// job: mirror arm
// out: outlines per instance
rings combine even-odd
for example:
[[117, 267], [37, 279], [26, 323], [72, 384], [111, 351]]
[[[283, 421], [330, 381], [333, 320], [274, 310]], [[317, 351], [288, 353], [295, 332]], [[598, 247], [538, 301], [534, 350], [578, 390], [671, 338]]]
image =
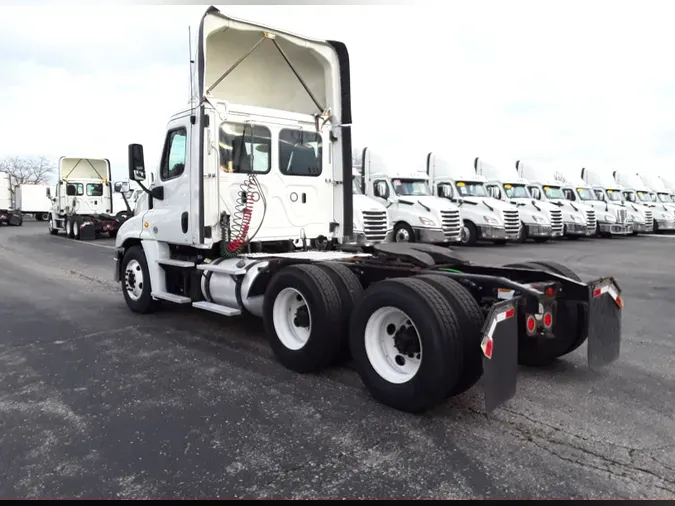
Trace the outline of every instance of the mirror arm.
[[155, 187], [151, 189], [149, 189], [142, 184], [141, 182], [137, 181], [138, 185], [140, 186], [143, 191], [153, 198], [160, 200], [163, 200], [163, 187]]

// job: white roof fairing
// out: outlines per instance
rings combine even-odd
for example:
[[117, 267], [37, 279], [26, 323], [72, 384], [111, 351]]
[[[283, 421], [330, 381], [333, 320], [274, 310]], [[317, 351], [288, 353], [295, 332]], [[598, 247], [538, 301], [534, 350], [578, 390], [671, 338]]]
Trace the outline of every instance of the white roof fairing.
[[332, 115], [342, 122], [339, 58], [336, 50], [329, 42], [311, 39], [254, 23], [227, 17], [211, 6], [203, 17], [200, 29], [200, 51], [197, 90], [201, 98], [221, 100], [231, 103], [298, 113], [316, 115], [329, 108]]
[[64, 180], [92, 179], [104, 181], [109, 181], [111, 176], [110, 162], [106, 159], [100, 158], [76, 157], [70, 157], [62, 156], [59, 161], [59, 179]]

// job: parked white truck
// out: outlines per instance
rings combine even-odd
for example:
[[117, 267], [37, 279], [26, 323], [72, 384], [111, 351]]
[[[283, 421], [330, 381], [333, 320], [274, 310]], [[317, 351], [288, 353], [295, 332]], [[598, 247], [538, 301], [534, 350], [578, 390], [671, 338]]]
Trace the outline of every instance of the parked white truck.
[[16, 208], [14, 199], [13, 182], [10, 174], [4, 172], [0, 172], [0, 225], [5, 224], [16, 226], [21, 226], [23, 219], [21, 212]]
[[392, 242], [394, 234], [392, 222], [385, 206], [376, 200], [364, 194], [363, 178], [362, 174], [354, 168], [352, 181], [353, 201], [353, 231], [354, 237], [357, 243], [364, 246], [371, 246], [383, 242]]
[[488, 193], [485, 185], [486, 179], [482, 176], [476, 175], [474, 169], [463, 170], [436, 153], [430, 152], [427, 156], [427, 170], [433, 195], [446, 198], [459, 205], [462, 228], [461, 244], [471, 246], [480, 241], [488, 241], [502, 245], [518, 239], [520, 230], [520, 220], [517, 206], [492, 198]]
[[565, 197], [572, 202], [585, 204], [594, 208], [596, 212], [597, 226], [597, 235], [601, 237], [610, 237], [614, 235], [630, 235], [633, 231], [633, 225], [626, 208], [605, 200], [601, 200], [590, 185], [583, 178], [585, 170], [582, 169], [580, 178], [576, 181], [565, 182], [562, 187]]
[[590, 184], [599, 200], [612, 202], [615, 205], [627, 209], [627, 220], [632, 223], [632, 234], [636, 235], [640, 233], [653, 233], [654, 223], [652, 210], [650, 206], [642, 205], [640, 202], [632, 203], [626, 200], [624, 193], [626, 189], [615, 181], [615, 179], [609, 174], [591, 170], [584, 168], [582, 171], [582, 177]]
[[659, 206], [654, 202], [651, 194], [652, 192], [639, 177], [636, 173], [616, 170], [613, 174], [616, 183], [624, 187], [622, 192], [627, 201], [642, 208], [650, 208], [652, 213], [653, 221], [653, 232], [657, 234], [662, 232], [666, 232], [675, 230], [675, 215], [667, 209]]
[[569, 239], [575, 240], [581, 237], [586, 237], [595, 235], [597, 231], [597, 223], [595, 210], [590, 206], [580, 202], [574, 203], [566, 198], [562, 189], [562, 183], [551, 177], [542, 176], [530, 165], [518, 160], [516, 164], [516, 168], [521, 178], [528, 180], [527, 187], [534, 200], [545, 202], [559, 207], [562, 212], [563, 226], [563, 235]]
[[16, 186], [14, 190], [16, 209], [20, 211], [23, 215], [32, 215], [37, 221], [46, 221], [52, 206], [52, 202], [46, 193], [47, 187], [54, 191], [55, 185], [39, 184], [21, 184]]
[[668, 189], [663, 180], [659, 176], [637, 173], [637, 175], [651, 191], [653, 195], [652, 201], [656, 203], [656, 208], [666, 210], [675, 213], [675, 202], [672, 191]]
[[[428, 244], [379, 243], [370, 254], [342, 249], [354, 244], [349, 54], [342, 42], [314, 40], [228, 17], [211, 6], [200, 22], [192, 107], [176, 112], [167, 125], [166, 140], [154, 183], [148, 189], [148, 206], [121, 226], [115, 242], [114, 277], [131, 312], [150, 313], [160, 301], [183, 304], [230, 317], [248, 313], [262, 318], [269, 344], [280, 363], [291, 370], [308, 374], [350, 357], [367, 390], [380, 402], [405, 411], [420, 412], [472, 387], [481, 378], [488, 413], [515, 395], [518, 363], [546, 364], [588, 342], [588, 364], [599, 370], [620, 356], [622, 291], [610, 276], [584, 283], [568, 268], [552, 262], [532, 262], [503, 267], [474, 265], [449, 249]], [[143, 182], [146, 172], [142, 145], [129, 146], [129, 179]]]
[[521, 224], [518, 241], [524, 242], [529, 238], [541, 243], [546, 242], [552, 238], [561, 237], [563, 232], [562, 212], [559, 208], [548, 203], [535, 201], [527, 188], [528, 181], [519, 177], [516, 170], [507, 171], [490, 164], [477, 157], [474, 161], [474, 167], [477, 174], [486, 177], [487, 182], [486, 186], [490, 195], [495, 198], [512, 204], [518, 208]]
[[436, 196], [431, 191], [429, 178], [420, 160], [396, 156], [388, 158], [368, 148], [363, 149], [363, 177], [365, 194], [381, 203], [387, 210], [393, 226], [394, 242], [419, 242], [435, 244], [456, 244], [461, 242], [462, 230], [459, 207], [445, 198]]
[[52, 201], [52, 207], [48, 217], [48, 229], [50, 234], [55, 235], [62, 231], [70, 238], [86, 240], [94, 239], [99, 233], [108, 233], [111, 237], [115, 237], [120, 226], [124, 219], [114, 215], [112, 205], [112, 185], [110, 181], [111, 173], [110, 163], [107, 159], [63, 156], [59, 161], [59, 179], [54, 193], [47, 187], [47, 195]]
[[661, 183], [661, 185], [657, 185], [657, 187], [660, 186], [665, 189], [663, 193], [665, 198], [667, 198], [666, 193], [670, 195], [671, 200], [675, 203], [675, 178], [671, 178], [663, 175], [658, 175], [658, 179]]

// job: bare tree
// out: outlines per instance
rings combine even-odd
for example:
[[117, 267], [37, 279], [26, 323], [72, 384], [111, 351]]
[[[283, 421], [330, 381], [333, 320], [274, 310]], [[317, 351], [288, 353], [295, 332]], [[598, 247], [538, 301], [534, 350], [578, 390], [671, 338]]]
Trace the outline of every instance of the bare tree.
[[563, 183], [567, 182], [567, 181], [564, 175], [561, 171], [556, 171], [554, 175], [554, 179], [557, 181], [563, 182]]
[[5, 172], [9, 174], [14, 185], [25, 184], [41, 184], [48, 183], [51, 174], [55, 172], [56, 168], [55, 164], [45, 157], [40, 156], [38, 157], [25, 158], [15, 157], [6, 157], [0, 161], [0, 172]]

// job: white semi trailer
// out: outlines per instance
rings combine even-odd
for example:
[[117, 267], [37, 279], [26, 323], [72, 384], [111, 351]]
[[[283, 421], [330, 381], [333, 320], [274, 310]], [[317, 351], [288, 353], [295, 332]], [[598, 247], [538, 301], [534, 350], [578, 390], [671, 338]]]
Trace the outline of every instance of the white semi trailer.
[[488, 241], [502, 245], [518, 239], [520, 231], [520, 221], [518, 208], [512, 204], [493, 198], [487, 193], [485, 177], [477, 175], [474, 169], [464, 170], [449, 162], [449, 160], [431, 151], [427, 156], [427, 169], [433, 194], [460, 204], [460, 216], [462, 220], [462, 236], [461, 241], [463, 245], [471, 246], [480, 241]]
[[16, 186], [14, 190], [16, 209], [20, 211], [23, 215], [32, 215], [37, 221], [46, 221], [52, 206], [51, 200], [47, 195], [47, 188], [50, 188], [50, 191], [54, 191], [55, 185], [39, 184], [21, 184]]
[[429, 177], [423, 169], [422, 160], [410, 157], [394, 156], [388, 157], [374, 151], [370, 148], [364, 148], [362, 157], [364, 189], [365, 194], [379, 202], [386, 208], [393, 226], [393, 241], [398, 242], [419, 242], [444, 245], [460, 243], [462, 230], [459, 207], [448, 200], [434, 195], [430, 187]]
[[101, 233], [108, 233], [110, 237], [115, 237], [120, 226], [124, 219], [113, 214], [111, 171], [109, 160], [101, 158], [72, 157], [62, 156], [59, 161], [59, 179], [54, 193], [47, 187], [47, 195], [52, 201], [52, 207], [48, 219], [48, 229], [50, 234], [55, 235], [61, 231], [65, 232], [68, 238], [91, 240]]
[[[584, 283], [570, 269], [552, 262], [533, 262], [504, 267], [474, 265], [447, 248], [421, 243], [379, 243], [370, 254], [343, 249], [354, 246], [349, 55], [344, 43], [311, 39], [223, 15], [211, 6], [200, 22], [193, 101], [169, 119], [163, 153], [144, 208], [121, 226], [116, 239], [114, 277], [131, 312], [149, 313], [163, 300], [231, 317], [246, 313], [262, 318], [271, 348], [282, 365], [307, 374], [351, 356], [356, 371], [374, 398], [397, 409], [419, 412], [472, 387], [482, 375], [487, 412], [515, 395], [518, 363], [543, 364], [572, 351], [587, 341], [589, 365], [596, 370], [614, 361], [620, 352], [622, 300], [620, 289], [611, 276]], [[143, 181], [146, 175], [142, 145], [129, 145], [129, 179]]]
[[527, 187], [530, 193], [535, 200], [546, 202], [559, 207], [562, 212], [563, 226], [563, 235], [571, 240], [595, 235], [597, 231], [597, 223], [595, 210], [590, 206], [580, 202], [573, 202], [567, 199], [562, 191], [563, 184], [552, 177], [547, 177], [538, 172], [530, 165], [518, 160], [516, 164], [516, 168], [521, 178], [528, 180]]
[[22, 226], [23, 218], [21, 212], [16, 208], [14, 199], [13, 182], [9, 173], [4, 172], [0, 172], [0, 225], [5, 224], [16, 226]]

